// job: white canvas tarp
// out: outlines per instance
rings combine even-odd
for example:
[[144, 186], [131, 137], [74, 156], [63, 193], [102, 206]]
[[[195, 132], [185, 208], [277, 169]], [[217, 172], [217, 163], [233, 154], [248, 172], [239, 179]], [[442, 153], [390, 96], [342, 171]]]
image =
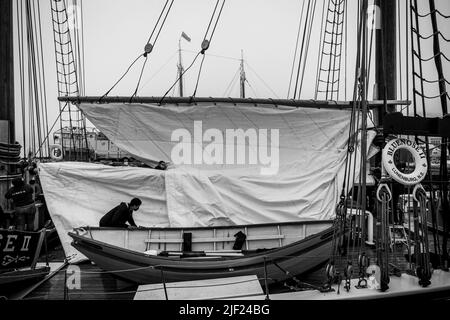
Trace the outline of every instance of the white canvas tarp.
[[[165, 160], [173, 165], [166, 171], [133, 167], [112, 167], [99, 164], [63, 162], [40, 164], [40, 176], [49, 211], [55, 224], [67, 255], [73, 257], [72, 261], [82, 258], [70, 244], [71, 239], [66, 234], [74, 227], [90, 225], [97, 226], [102, 215], [122, 201], [127, 202], [134, 197], [139, 197], [143, 202], [138, 212], [134, 215], [136, 223], [143, 226], [205, 226], [294, 221], [305, 219], [331, 219], [343, 185], [350, 112], [312, 109], [291, 109], [209, 105], [184, 107], [172, 106], [110, 104], [106, 105], [81, 105], [90, 121], [120, 148], [143, 160]], [[226, 130], [240, 129], [257, 134], [241, 141], [245, 149], [240, 149], [249, 161], [252, 147], [254, 155], [261, 156], [260, 146], [266, 141], [269, 152], [261, 157], [273, 156], [270, 161], [238, 162], [239, 140], [217, 143], [220, 132], [226, 138]], [[172, 154], [177, 147], [185, 152], [191, 147], [191, 163], [175, 163]], [[229, 152], [228, 147], [235, 147], [234, 162], [224, 154], [222, 164], [214, 152], [207, 153], [208, 145], [218, 151]], [[185, 139], [191, 133], [191, 144], [186, 139], [173, 141], [173, 133], [182, 128]], [[204, 139], [208, 129], [214, 129], [215, 141]], [[202, 161], [195, 161], [195, 150], [202, 150]], [[253, 136], [260, 138], [255, 146], [250, 144]], [[274, 152], [278, 152], [278, 167], [273, 166], [275, 159]], [[275, 129], [279, 130], [279, 140], [270, 132]], [[209, 156], [217, 161], [204, 161]], [[279, 150], [270, 149], [278, 143]], [[374, 135], [369, 134], [369, 145]], [[200, 133], [198, 124], [200, 120], [202, 125]], [[355, 173], [359, 174], [358, 162]]]

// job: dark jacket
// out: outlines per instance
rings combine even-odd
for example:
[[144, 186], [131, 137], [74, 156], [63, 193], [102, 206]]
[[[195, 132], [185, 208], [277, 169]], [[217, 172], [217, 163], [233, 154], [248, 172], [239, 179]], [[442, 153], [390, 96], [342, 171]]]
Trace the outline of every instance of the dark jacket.
[[14, 203], [15, 207], [21, 207], [29, 205], [34, 203], [33, 196], [34, 189], [33, 191], [33, 189], [30, 185], [26, 184], [25, 185], [18, 187], [13, 186], [13, 187], [9, 189], [5, 195], [6, 200], [7, 199], [12, 199]]
[[100, 221], [100, 227], [117, 227], [126, 228], [127, 226], [124, 222], [129, 222], [131, 226], [136, 226], [136, 225], [132, 216], [132, 212], [129, 207], [125, 202], [123, 202], [111, 210], [102, 217]]

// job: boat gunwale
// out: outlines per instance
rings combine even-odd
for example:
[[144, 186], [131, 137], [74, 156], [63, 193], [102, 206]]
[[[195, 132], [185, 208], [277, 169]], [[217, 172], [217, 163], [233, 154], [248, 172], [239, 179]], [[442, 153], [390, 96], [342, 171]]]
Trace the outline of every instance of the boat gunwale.
[[132, 232], [139, 231], [165, 231], [170, 230], [177, 231], [198, 230], [217, 229], [215, 230], [226, 229], [231, 229], [248, 228], [250, 229], [262, 227], [279, 226], [304, 225], [319, 224], [332, 224], [335, 219], [319, 220], [315, 220], [310, 219], [302, 221], [303, 220], [293, 221], [271, 223], [249, 224], [229, 225], [223, 226], [209, 226], [187, 227], [144, 227], [130, 228], [110, 227], [88, 226], [77, 227], [73, 229], [83, 229], [87, 230], [96, 231], [100, 230], [105, 231], [109, 230], [114, 231], [128, 231]]

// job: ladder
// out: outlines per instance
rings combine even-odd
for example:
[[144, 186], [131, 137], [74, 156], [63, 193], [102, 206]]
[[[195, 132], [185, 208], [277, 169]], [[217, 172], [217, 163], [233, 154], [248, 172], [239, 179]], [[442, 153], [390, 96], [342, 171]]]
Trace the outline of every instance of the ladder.
[[404, 226], [399, 224], [389, 225], [390, 235], [390, 247], [393, 252], [393, 250], [394, 246], [398, 244], [406, 245], [407, 249], [408, 248], [410, 244], [409, 243], [407, 234], [406, 230]]
[[[51, 6], [54, 40], [56, 61], [57, 83], [59, 96], [80, 96], [79, 82], [77, 70], [77, 64], [74, 57], [74, 50], [72, 45], [71, 32], [71, 25], [76, 29], [77, 25], [69, 21], [69, 17], [64, 0], [51, 0]], [[89, 160], [89, 151], [86, 133], [86, 120], [83, 114], [76, 106], [66, 102], [59, 102], [60, 120], [60, 141], [63, 151], [63, 160], [84, 161]], [[73, 17], [71, 12], [70, 16]]]
[[342, 55], [344, 26], [345, 10], [346, 5], [345, 0], [331, 0], [327, 8], [326, 21], [324, 31], [324, 37], [321, 46], [321, 51], [318, 74], [316, 82], [316, 88], [315, 99], [322, 98], [326, 100], [338, 100], [339, 96], [339, 92]]

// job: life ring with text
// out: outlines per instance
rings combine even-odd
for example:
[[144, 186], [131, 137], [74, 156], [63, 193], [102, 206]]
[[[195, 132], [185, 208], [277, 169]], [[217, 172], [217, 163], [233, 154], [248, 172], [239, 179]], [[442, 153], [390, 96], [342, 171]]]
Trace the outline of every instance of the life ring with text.
[[[382, 158], [383, 166], [388, 174], [396, 181], [404, 185], [414, 185], [419, 183], [426, 177], [428, 166], [426, 155], [416, 142], [414, 142], [407, 139], [399, 138], [389, 141], [383, 149]], [[395, 166], [394, 155], [397, 150], [402, 150], [402, 149], [410, 152], [414, 159], [415, 168], [413, 172], [409, 173], [403, 173]]]
[[59, 161], [63, 159], [63, 150], [61, 145], [57, 144], [52, 144], [54, 145], [50, 145], [50, 157], [55, 160]]

